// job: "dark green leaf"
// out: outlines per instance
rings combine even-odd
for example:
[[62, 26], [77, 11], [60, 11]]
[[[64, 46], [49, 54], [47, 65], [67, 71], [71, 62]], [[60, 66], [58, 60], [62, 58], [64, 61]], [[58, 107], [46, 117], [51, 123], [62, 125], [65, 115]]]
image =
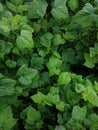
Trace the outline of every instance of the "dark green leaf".
[[78, 106], [74, 106], [73, 109], [72, 113], [72, 117], [73, 119], [82, 123], [85, 119], [86, 118], [87, 108], [86, 107], [82, 107], [82, 108]]
[[16, 82], [15, 80], [9, 78], [3, 77], [4, 78], [0, 78], [0, 97], [7, 96], [11, 96], [15, 94], [15, 89], [14, 89]]
[[17, 74], [20, 78], [19, 77], [19, 82], [24, 85], [30, 85], [31, 84], [33, 80], [38, 80], [38, 74], [37, 70], [30, 68], [26, 67], [26, 65], [22, 65], [17, 72]]
[[[47, 7], [47, 2], [44, 0], [36, 0], [32, 1], [30, 4], [29, 2], [28, 13], [29, 18], [34, 18], [43, 17], [45, 15]], [[31, 10], [32, 10], [32, 11], [31, 12]]]

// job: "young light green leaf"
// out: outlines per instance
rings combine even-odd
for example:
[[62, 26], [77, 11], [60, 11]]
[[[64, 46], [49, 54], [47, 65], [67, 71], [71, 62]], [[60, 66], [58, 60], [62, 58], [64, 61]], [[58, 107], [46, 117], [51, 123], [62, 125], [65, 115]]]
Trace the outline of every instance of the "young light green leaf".
[[50, 99], [52, 98], [51, 95], [47, 95], [49, 96], [42, 94], [44, 93], [39, 92], [38, 93], [32, 96], [31, 97], [31, 98], [34, 102], [39, 104], [52, 106], [51, 100]]
[[98, 108], [98, 98], [97, 94], [94, 89], [90, 86], [89, 86], [85, 88], [82, 94], [83, 95], [83, 99], [86, 101], [88, 101], [95, 106], [97, 106]]
[[36, 103], [42, 104], [43, 100], [47, 97], [45, 95], [40, 92], [38, 92], [38, 93], [32, 96], [31, 97], [32, 100]]
[[59, 74], [58, 80], [58, 84], [61, 85], [68, 85], [66, 84], [70, 83], [71, 79], [71, 74], [68, 72], [63, 72]]

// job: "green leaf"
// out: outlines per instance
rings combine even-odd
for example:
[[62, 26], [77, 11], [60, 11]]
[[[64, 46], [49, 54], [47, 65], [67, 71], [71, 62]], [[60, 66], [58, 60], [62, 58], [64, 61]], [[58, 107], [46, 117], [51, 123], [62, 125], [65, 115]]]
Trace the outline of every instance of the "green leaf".
[[78, 37], [76, 32], [66, 32], [63, 36], [66, 40], [71, 41], [73, 41], [77, 39], [77, 37]]
[[59, 112], [57, 115], [57, 120], [58, 118], [57, 123], [58, 123], [62, 125], [64, 122], [63, 117]]
[[16, 0], [10, 0], [11, 2], [12, 3], [17, 6], [21, 5], [22, 3], [23, 5], [23, 0], [18, 0], [20, 1]]
[[13, 12], [17, 12], [17, 8], [13, 3], [6, 1], [7, 7]]
[[60, 54], [56, 51], [54, 51], [53, 55], [58, 58], [61, 58]]
[[30, 85], [33, 81], [34, 79], [35, 81], [38, 80], [39, 74], [38, 76], [38, 71], [34, 69], [26, 67], [26, 65], [22, 65], [17, 72], [17, 74], [19, 77], [19, 82], [24, 85]]
[[68, 10], [66, 4], [66, 0], [55, 0], [54, 3], [53, 7], [51, 12], [54, 18], [57, 22], [61, 22], [65, 21], [69, 19], [69, 15]]
[[16, 66], [16, 62], [12, 60], [8, 59], [5, 63], [9, 68], [15, 68]]
[[90, 58], [93, 58], [97, 56], [98, 52], [98, 43], [96, 43], [94, 47], [90, 47], [89, 51], [90, 49]]
[[[31, 97], [31, 98], [34, 102], [39, 104], [52, 106], [50, 98], [51, 98], [51, 95], [48, 95], [48, 97], [40, 92], [38, 92], [38, 93], [32, 96]], [[50, 96], [50, 97], [49, 98], [49, 96]]]
[[87, 110], [86, 106], [82, 107], [76, 106], [73, 107], [72, 115], [72, 119], [73, 119], [82, 123], [85, 119], [86, 117]]
[[5, 8], [3, 4], [1, 2], [0, 4], [0, 15], [4, 12]]
[[62, 38], [61, 34], [55, 34], [54, 36], [53, 43], [54, 45], [58, 45], [66, 43], [64, 42], [66, 41]]
[[[44, 0], [33, 0], [33, 1], [29, 3], [28, 10], [28, 16], [31, 20], [31, 18], [36, 18], [43, 17], [45, 15], [47, 7], [47, 2]], [[32, 11], [31, 12], [31, 10], [32, 10]]]
[[98, 127], [98, 122], [97, 124], [98, 120], [98, 115], [95, 113], [90, 114], [87, 118], [86, 118], [84, 122], [85, 126], [91, 128], [89, 129], [96, 130]]
[[72, 119], [68, 120], [66, 127], [68, 129], [79, 130], [83, 129], [84, 130], [86, 129], [84, 128], [83, 125], [80, 124], [79, 121], [77, 121], [71, 118]]
[[28, 11], [28, 5], [19, 5], [17, 8], [17, 12], [22, 13]]
[[32, 96], [31, 97], [32, 100], [36, 103], [42, 104], [43, 100], [47, 97], [40, 92], [38, 92], [38, 93]]
[[95, 85], [93, 87], [97, 93], [98, 91], [98, 82], [95, 81]]
[[17, 37], [16, 41], [17, 47], [20, 48], [18, 49], [22, 51], [22, 50], [26, 48], [31, 49], [29, 48], [34, 48], [34, 42], [32, 36], [32, 32], [27, 30], [22, 30], [20, 36]]
[[54, 95], [59, 93], [59, 87], [55, 87], [51, 86], [50, 89], [50, 93]]
[[16, 47], [12, 49], [13, 54], [19, 55], [19, 51], [17, 47]]
[[55, 130], [66, 130], [66, 128], [60, 125], [58, 126], [56, 126]]
[[72, 64], [76, 64], [77, 63], [76, 56], [76, 51], [72, 48], [68, 48], [68, 50], [67, 48], [65, 52], [65, 49], [62, 53], [62, 58], [63, 62]]
[[5, 55], [10, 53], [12, 48], [13, 48], [13, 47], [12, 43], [3, 41], [4, 40], [0, 40], [0, 52], [4, 54]]
[[95, 21], [95, 17], [96, 17], [94, 13], [95, 9], [90, 3], [89, 3], [85, 4], [85, 5], [82, 10], [80, 10], [74, 17], [73, 16], [72, 23], [77, 23], [83, 27], [81, 28], [88, 28], [92, 26], [94, 21]]
[[29, 106], [27, 114], [27, 117], [26, 122], [31, 125], [32, 125], [36, 122], [34, 121], [39, 121], [41, 119], [41, 115], [39, 111], [35, 111], [37, 110], [33, 108], [34, 107]]
[[48, 96], [50, 94], [51, 100], [52, 103], [56, 105], [59, 103], [60, 105], [60, 98], [59, 94], [52, 95], [52, 94], [49, 93]]
[[50, 76], [48, 72], [45, 72], [41, 74], [40, 83], [42, 85], [49, 85], [50, 83]]
[[45, 57], [50, 51], [50, 46], [48, 51], [48, 48], [38, 48], [38, 52], [41, 57]]
[[26, 59], [24, 58], [21, 59], [21, 58], [17, 60], [17, 66], [19, 66], [19, 67], [23, 65], [28, 65], [28, 63]]
[[40, 31], [41, 27], [41, 25], [39, 23], [35, 22], [33, 24], [34, 31], [37, 33]]
[[[81, 99], [81, 95], [80, 95], [75, 92], [72, 91], [71, 89], [69, 88], [66, 90], [64, 92], [65, 95], [66, 95], [66, 98], [65, 98], [66, 100], [70, 105], [72, 105], [72, 106], [76, 104], [79, 102], [79, 100]], [[66, 88], [67, 86], [65, 86]], [[69, 86], [68, 87], [69, 87]]]
[[98, 8], [98, 1], [96, 0], [94, 0], [95, 7], [96, 5]]
[[13, 15], [11, 14], [13, 13], [7, 10], [5, 10], [3, 15], [2, 18], [2, 19], [6, 18], [8, 21], [10, 27], [10, 21]]
[[90, 58], [92, 58], [96, 56], [96, 52], [95, 48], [91, 47], [90, 48]]
[[15, 94], [15, 89], [14, 89], [16, 82], [15, 80], [9, 78], [3, 77], [4, 78], [0, 78], [0, 97], [7, 96], [11, 96]]
[[15, 16], [11, 18], [11, 23], [12, 25], [11, 29], [13, 30], [17, 30], [19, 26], [19, 24], [18, 26], [20, 17], [19, 15], [15, 15]]
[[47, 64], [48, 69], [50, 74], [50, 76], [52, 76], [56, 74], [57, 76], [59, 74], [61, 70], [60, 69], [62, 64], [62, 60], [54, 56], [51, 56]]
[[65, 108], [65, 103], [62, 101], [61, 101], [57, 104], [56, 105], [56, 109], [58, 109], [58, 110], [63, 112]]
[[85, 86], [79, 83], [76, 83], [75, 86], [75, 91], [78, 93], [80, 93], [84, 91], [85, 87]]
[[77, 0], [68, 0], [68, 5], [71, 10], [74, 11], [78, 8], [79, 4], [79, 1]]
[[[27, 24], [28, 20], [27, 17], [23, 16], [25, 17], [20, 17], [19, 21], [20, 19], [20, 25], [21, 29], [25, 31], [25, 30], [30, 32], [31, 34], [35, 31], [34, 30], [31, 26]], [[16, 15], [16, 17], [17, 17], [17, 16]]]
[[10, 33], [10, 29], [11, 31], [10, 27], [9, 22], [7, 18], [2, 18], [2, 20], [0, 22], [0, 34], [5, 35], [3, 36], [8, 36]]
[[59, 74], [58, 80], [58, 84], [61, 85], [65, 85], [69, 83], [70, 83], [71, 79], [71, 74], [68, 72], [63, 72]]
[[43, 58], [38, 56], [39, 55], [33, 55], [31, 61], [31, 65], [34, 69], [41, 70], [43, 69], [44, 59]]
[[51, 46], [51, 40], [53, 37], [54, 36], [50, 33], [48, 32], [44, 34], [40, 39], [40, 44], [45, 47], [47, 47], [47, 48]]
[[13, 116], [12, 111], [10, 106], [9, 106], [5, 108], [1, 111], [0, 112], [0, 127], [4, 129], [2, 130], [10, 130], [14, 127], [16, 123], [16, 119], [13, 118]]
[[84, 64], [85, 66], [92, 69], [92, 67], [93, 69], [95, 65], [93, 64], [95, 64], [97, 59], [95, 58], [91, 58], [89, 54], [85, 53], [84, 57], [85, 57], [86, 62]]

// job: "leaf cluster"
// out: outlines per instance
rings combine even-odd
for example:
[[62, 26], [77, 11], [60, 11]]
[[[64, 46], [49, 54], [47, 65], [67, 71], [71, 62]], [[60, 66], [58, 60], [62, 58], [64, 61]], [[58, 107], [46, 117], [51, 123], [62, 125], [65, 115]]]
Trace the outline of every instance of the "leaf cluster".
[[98, 0], [0, 0], [0, 130], [89, 130], [98, 130], [98, 78], [97, 74], [98, 70]]

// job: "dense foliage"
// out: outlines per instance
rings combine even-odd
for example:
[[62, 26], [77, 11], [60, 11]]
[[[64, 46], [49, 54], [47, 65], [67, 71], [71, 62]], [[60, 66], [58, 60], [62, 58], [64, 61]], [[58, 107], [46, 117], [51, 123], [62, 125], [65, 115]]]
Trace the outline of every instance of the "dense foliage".
[[98, 130], [98, 62], [98, 0], [0, 0], [0, 130], [89, 130]]

